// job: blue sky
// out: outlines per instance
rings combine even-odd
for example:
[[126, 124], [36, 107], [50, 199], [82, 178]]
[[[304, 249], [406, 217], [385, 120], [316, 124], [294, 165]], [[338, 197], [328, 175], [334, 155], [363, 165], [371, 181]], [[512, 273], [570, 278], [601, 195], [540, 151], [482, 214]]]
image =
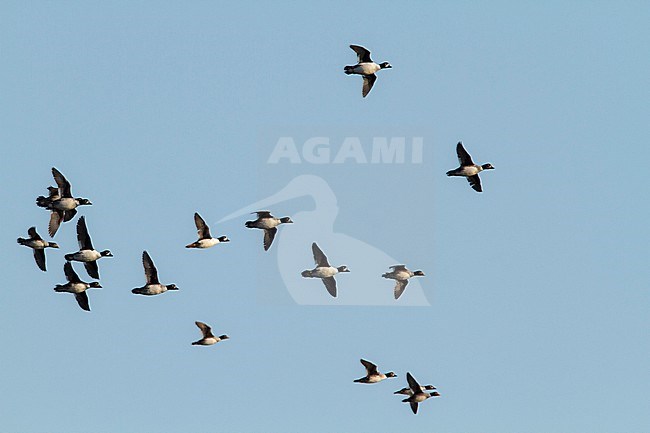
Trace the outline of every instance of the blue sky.
[[[490, 2], [329, 2], [315, 5], [196, 2], [5, 2], [0, 8], [2, 106], [2, 226], [3, 300], [0, 304], [0, 340], [3, 347], [0, 402], [0, 430], [28, 432], [341, 431], [531, 432], [634, 432], [650, 430], [648, 319], [648, 189], [642, 162], [648, 159], [650, 97], [650, 6], [645, 2]], [[283, 236], [301, 225], [282, 227], [270, 252], [261, 250], [261, 233], [244, 228], [245, 215], [217, 224], [223, 217], [275, 194], [300, 174], [321, 177], [335, 194], [338, 211], [332, 230], [377, 249], [427, 274], [418, 281], [430, 307], [306, 305], [297, 304], [285, 287], [279, 263]], [[55, 237], [62, 249], [47, 251], [48, 273], [39, 272], [28, 249], [14, 243], [34, 224], [45, 237], [48, 214], [33, 203], [52, 183], [52, 165], [68, 176], [74, 195], [90, 198], [94, 206], [81, 208], [96, 248], [111, 250], [116, 257], [99, 261], [103, 289], [89, 291], [91, 314], [79, 309], [72, 296], [51, 290], [63, 281], [63, 254], [77, 250], [74, 223], [64, 224]], [[278, 136], [330, 136], [333, 153], [347, 136], [360, 137], [365, 147], [372, 136], [424, 137], [423, 161], [418, 164], [266, 164]], [[394, 68], [381, 72], [369, 97], [361, 99], [361, 78], [344, 75], [342, 68], [356, 60], [349, 43], [369, 47], [375, 61], [389, 61]], [[457, 164], [454, 147], [460, 139], [477, 162], [491, 162], [497, 169], [482, 175], [484, 194], [474, 193], [463, 179], [445, 177]], [[436, 384], [443, 397], [423, 403], [417, 417], [391, 393], [404, 386], [407, 370], [423, 383]], [[153, 258], [163, 283], [176, 283], [182, 290], [150, 298], [133, 296], [129, 291], [145, 282], [140, 257], [145, 248]], [[201, 252], [182, 248], [195, 239], [194, 211], [232, 242]], [[324, 250], [334, 264], [347, 264], [353, 272], [340, 278], [341, 299], [366, 259], [334, 241]], [[363, 375], [362, 356], [399, 376], [369, 387], [351, 382]], [[212, 347], [191, 347], [200, 334], [193, 321], [201, 320], [232, 339]], [[298, 215], [319, 205], [305, 195], [269, 207], [277, 216]], [[296, 272], [313, 267], [307, 239], [303, 258], [296, 259]], [[378, 277], [362, 290], [392, 291], [392, 284]], [[323, 290], [318, 281], [304, 280], [304, 291]], [[376, 263], [379, 276], [388, 264]]]

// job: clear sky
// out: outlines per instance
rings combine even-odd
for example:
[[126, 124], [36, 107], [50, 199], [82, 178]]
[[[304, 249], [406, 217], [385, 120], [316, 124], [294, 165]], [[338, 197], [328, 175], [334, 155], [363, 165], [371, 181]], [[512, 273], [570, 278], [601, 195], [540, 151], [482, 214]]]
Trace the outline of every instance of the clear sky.
[[[370, 432], [423, 431], [453, 433], [650, 432], [649, 395], [648, 185], [644, 163], [650, 156], [649, 2], [324, 2], [320, 4], [215, 2], [11, 2], [0, 5], [2, 218], [0, 259], [3, 281], [0, 309], [0, 432]], [[48, 213], [33, 203], [52, 182], [53, 165], [69, 178], [74, 195], [91, 199], [93, 206], [80, 208], [96, 247], [115, 254], [99, 262], [102, 290], [89, 291], [91, 313], [82, 312], [70, 294], [54, 293], [53, 286], [64, 282], [63, 255], [77, 250], [75, 222], [64, 224], [54, 238], [62, 248], [47, 251], [47, 274], [37, 269], [30, 250], [15, 243], [33, 225], [47, 238]], [[423, 138], [420, 162], [364, 164], [357, 158], [333, 161], [348, 137], [356, 138], [370, 161], [373, 137], [405, 137], [409, 153], [414, 137]], [[299, 191], [265, 206], [277, 216], [293, 216], [295, 224], [281, 228], [269, 253], [262, 250], [262, 232], [243, 227], [250, 214], [220, 220], [283, 191], [296, 178]], [[296, 277], [313, 265], [309, 244], [317, 240], [334, 265], [346, 264], [353, 271], [339, 277], [340, 300], [328, 300], [320, 282]], [[267, 162], [280, 137], [292, 137], [300, 151], [310, 137], [328, 137], [331, 160], [321, 163]], [[361, 98], [361, 77], [344, 75], [343, 67], [357, 61], [348, 44], [369, 47], [376, 62], [389, 61], [394, 68], [381, 71], [369, 97]], [[474, 193], [464, 179], [444, 176], [457, 165], [455, 144], [461, 139], [476, 162], [491, 162], [497, 169], [482, 175], [484, 194]], [[423, 403], [417, 417], [392, 392], [406, 385], [407, 370], [421, 382], [435, 384], [443, 396]], [[144, 285], [141, 253], [148, 250], [164, 283], [176, 283], [181, 290], [154, 297], [132, 296], [130, 289]], [[397, 262], [426, 273], [404, 292], [403, 304], [375, 300], [392, 293], [392, 283], [379, 276]], [[226, 234], [232, 242], [202, 251], [183, 248], [197, 238], [191, 215], [198, 210], [217, 235]], [[189, 345], [200, 337], [193, 321], [203, 321], [232, 338], [209, 348]], [[351, 382], [364, 374], [362, 357], [399, 376], [371, 386]], [[89, 280], [82, 266], [74, 265], [82, 279]]]

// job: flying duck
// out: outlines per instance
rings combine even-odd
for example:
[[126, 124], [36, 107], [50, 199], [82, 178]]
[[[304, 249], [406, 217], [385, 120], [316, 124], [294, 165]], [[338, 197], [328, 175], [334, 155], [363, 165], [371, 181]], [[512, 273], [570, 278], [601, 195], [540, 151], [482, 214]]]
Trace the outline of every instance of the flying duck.
[[413, 271], [408, 270], [404, 265], [393, 265], [395, 266], [390, 266], [391, 272], [385, 273], [381, 276], [384, 278], [397, 280], [394, 289], [394, 294], [395, 300], [399, 299], [408, 284], [408, 279], [415, 276], [426, 276], [421, 270]]
[[48, 230], [50, 236], [54, 237], [62, 221], [67, 222], [71, 220], [77, 213], [76, 207], [83, 205], [93, 205], [88, 199], [82, 198], [74, 198], [71, 193], [71, 186], [64, 176], [56, 168], [52, 167], [52, 174], [58, 186], [58, 193], [53, 193], [53, 187], [47, 187], [50, 193], [48, 197], [40, 196], [36, 199], [37, 205], [51, 211], [50, 220]]
[[423, 391], [423, 389], [413, 377], [407, 371], [407, 381], [412, 394], [407, 398], [401, 401], [404, 402], [408, 402], [414, 414], [417, 414], [418, 407], [418, 403], [420, 403], [431, 397], [436, 397], [441, 395], [437, 392], [427, 393]]
[[132, 289], [132, 293], [151, 296], [152, 295], [157, 295], [165, 292], [169, 290], [178, 290], [178, 287], [174, 284], [164, 285], [159, 282], [157, 270], [147, 251], [143, 251], [142, 260], [144, 268], [146, 280], [146, 284], [142, 287]]
[[196, 321], [195, 324], [201, 331], [204, 337], [199, 340], [191, 343], [194, 345], [204, 345], [202, 346], [212, 345], [219, 342], [230, 338], [226, 335], [223, 335], [216, 337], [212, 334], [211, 327], [206, 324], [202, 322]]
[[453, 170], [446, 172], [447, 176], [461, 176], [466, 177], [471, 187], [478, 192], [482, 192], [481, 182], [478, 173], [484, 170], [493, 169], [495, 168], [489, 163], [481, 165], [476, 164], [473, 162], [471, 157], [463, 147], [462, 142], [458, 142], [456, 149], [457, 154], [460, 166]]
[[100, 258], [105, 257], [113, 257], [112, 253], [108, 250], [104, 250], [100, 252], [95, 250], [92, 244], [91, 238], [88, 232], [84, 216], [82, 216], [78, 219], [77, 226], [77, 237], [80, 250], [77, 252], [64, 255], [66, 261], [74, 261], [83, 262], [89, 276], [95, 279], [100, 279], [99, 275], [98, 266], [96, 261]]
[[[394, 394], [400, 394], [409, 396], [413, 395], [413, 391], [408, 387], [406, 387], [394, 392]], [[421, 391], [432, 390], [436, 390], [436, 387], [435, 387], [431, 385], [425, 385], [420, 387]]]
[[358, 60], [358, 64], [351, 66], [345, 66], [344, 70], [346, 74], [357, 74], [363, 76], [363, 80], [362, 97], [366, 97], [372, 88], [377, 78], [375, 74], [378, 70], [392, 68], [392, 66], [387, 62], [385, 62], [378, 64], [371, 60], [370, 51], [363, 47], [356, 45], [350, 45], [350, 47], [357, 54]]
[[198, 234], [199, 239], [191, 244], [186, 245], [186, 248], [200, 248], [202, 249], [209, 248], [220, 243], [227, 242], [231, 241], [225, 236], [222, 236], [218, 238], [211, 237], [210, 230], [208, 226], [203, 219], [198, 213], [194, 213], [194, 219]]
[[49, 247], [52, 248], [59, 248], [58, 244], [53, 242], [49, 242], [42, 239], [38, 234], [35, 227], [32, 227], [28, 229], [29, 238], [27, 239], [18, 237], [17, 243], [31, 248], [33, 249], [34, 258], [38, 267], [43, 271], [46, 271], [46, 258], [44, 249]]
[[294, 222], [289, 217], [277, 218], [271, 215], [270, 211], [258, 211], [251, 214], [257, 214], [258, 218], [254, 221], [247, 221], [244, 225], [248, 228], [256, 228], [264, 230], [264, 250], [267, 251], [270, 247], [277, 232], [277, 226], [281, 224], [292, 223]]
[[360, 359], [360, 361], [365, 368], [367, 372], [366, 376], [358, 379], [354, 380], [355, 383], [376, 383], [381, 381], [387, 378], [392, 378], [396, 377], [395, 373], [391, 372], [385, 373], [379, 373], [376, 365], [364, 359]]
[[323, 282], [327, 290], [332, 297], [337, 297], [337, 289], [336, 282], [334, 275], [341, 272], [350, 272], [348, 268], [344, 265], [336, 268], [331, 266], [328, 262], [328, 260], [324, 253], [320, 249], [315, 242], [312, 245], [312, 250], [314, 259], [316, 266], [313, 270], [306, 270], [301, 273], [302, 277], [309, 278], [320, 278]]
[[86, 291], [89, 288], [103, 288], [98, 282], [87, 283], [80, 280], [69, 261], [64, 264], [64, 272], [68, 283], [61, 285], [56, 285], [54, 289], [57, 292], [63, 292], [74, 293], [78, 304], [84, 311], [90, 311], [89, 303]]

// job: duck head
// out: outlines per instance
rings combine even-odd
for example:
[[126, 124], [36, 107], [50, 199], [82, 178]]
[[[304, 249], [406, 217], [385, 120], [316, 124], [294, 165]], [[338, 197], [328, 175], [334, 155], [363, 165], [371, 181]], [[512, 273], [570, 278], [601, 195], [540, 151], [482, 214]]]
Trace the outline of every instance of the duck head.
[[226, 236], [222, 236], [218, 238], [219, 242], [230, 242], [230, 241]]
[[284, 218], [280, 218], [280, 222], [283, 223], [293, 223], [293, 222], [290, 217], [282, 217]]
[[102, 287], [99, 282], [93, 281], [95, 282], [91, 282], [89, 285], [90, 288], [102, 288]]
[[102, 257], [113, 257], [113, 255], [109, 250], [105, 250], [100, 253]]
[[49, 247], [54, 248], [59, 248], [59, 245], [57, 243], [53, 242], [49, 242], [48, 245]]
[[80, 206], [83, 205], [92, 205], [92, 203], [90, 201], [90, 200], [83, 198], [77, 198], [76, 200], [78, 205]]
[[392, 68], [392, 67], [388, 62], [384, 62], [379, 65], [381, 69], [385, 69]]
[[337, 268], [339, 272], [350, 272], [350, 271], [347, 266], [343, 265]]
[[220, 340], [224, 340], [229, 339], [229, 336], [227, 335], [222, 335], [218, 337]]
[[168, 284], [170, 285], [166, 285], [167, 290], [179, 290], [179, 288], [174, 284]]
[[496, 169], [491, 165], [493, 164], [487, 163], [485, 164], [483, 164], [482, 167], [484, 170], [492, 169]]
[[422, 270], [418, 270], [414, 271], [414, 276], [425, 276], [425, 275]]
[[389, 372], [385, 374], [387, 378], [392, 378], [397, 377], [395, 373], [393, 372]]

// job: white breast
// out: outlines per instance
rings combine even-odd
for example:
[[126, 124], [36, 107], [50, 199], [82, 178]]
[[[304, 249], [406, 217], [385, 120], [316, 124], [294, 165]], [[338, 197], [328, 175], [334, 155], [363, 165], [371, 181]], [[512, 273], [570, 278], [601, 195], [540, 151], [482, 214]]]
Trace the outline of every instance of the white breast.
[[168, 290], [167, 289], [164, 285], [158, 284], [153, 284], [155, 285], [151, 285], [145, 286], [145, 289], [148, 294], [155, 295], [163, 293]]
[[425, 400], [429, 397], [429, 395], [425, 393], [418, 393], [418, 394], [412, 397], [412, 399], [416, 402], [421, 402]]
[[268, 229], [276, 227], [279, 225], [279, 220], [274, 218], [264, 218], [257, 223], [257, 227], [264, 229]]
[[71, 283], [69, 286], [69, 292], [74, 293], [80, 293], [85, 291], [88, 287], [88, 285], [84, 283]]
[[410, 272], [402, 270], [398, 271], [395, 271], [394, 274], [394, 279], [402, 281], [407, 280], [411, 277], [411, 276]]
[[85, 262], [89, 262], [94, 261], [100, 258], [101, 254], [98, 252], [94, 250], [82, 250], [74, 254], [73, 258], [78, 261]]
[[53, 207], [60, 210], [70, 210], [74, 209], [78, 206], [77, 205], [76, 201], [72, 198], [63, 198], [58, 200], [53, 203]]
[[467, 176], [472, 176], [477, 174], [483, 169], [480, 169], [474, 166], [470, 166], [466, 167], [463, 167], [462, 170], [462, 175]]
[[198, 247], [201, 248], [209, 248], [221, 242], [217, 239], [213, 238], [209, 239], [202, 239], [198, 241]]
[[357, 74], [368, 75], [374, 74], [376, 72], [381, 69], [380, 66], [375, 63], [360, 63], [360, 64], [356, 66], [353, 70], [353, 72]]
[[43, 249], [48, 246], [48, 242], [43, 240], [30, 240], [26, 245], [34, 249]]
[[338, 273], [338, 269], [331, 267], [316, 267], [312, 272], [312, 276], [319, 278], [324, 278], [331, 277], [337, 274]]
[[370, 383], [376, 383], [381, 381], [387, 377], [383, 374], [376, 374], [378, 375], [373, 375], [369, 376], [368, 381]]

